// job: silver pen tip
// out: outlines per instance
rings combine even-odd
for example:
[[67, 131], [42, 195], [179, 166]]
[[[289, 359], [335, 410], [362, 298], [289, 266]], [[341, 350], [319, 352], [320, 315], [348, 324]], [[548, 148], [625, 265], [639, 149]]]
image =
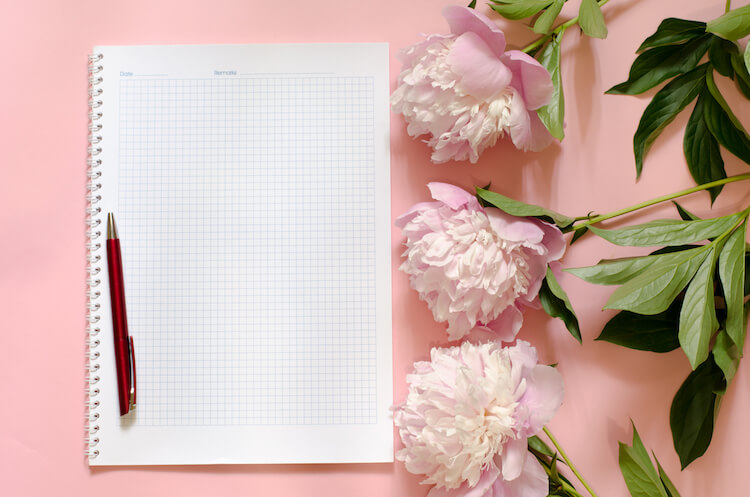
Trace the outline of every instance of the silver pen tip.
[[108, 212], [107, 233], [107, 239], [114, 239], [118, 238], [117, 228], [115, 223], [113, 214]]

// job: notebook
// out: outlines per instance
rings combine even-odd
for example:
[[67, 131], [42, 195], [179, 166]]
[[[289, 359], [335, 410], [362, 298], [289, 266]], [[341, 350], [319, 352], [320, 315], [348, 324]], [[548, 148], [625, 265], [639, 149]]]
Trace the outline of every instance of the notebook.
[[[89, 349], [87, 453], [89, 465], [388, 462], [393, 461], [391, 341], [390, 186], [388, 104], [388, 50], [386, 44], [289, 44], [269, 45], [96, 47], [90, 59], [90, 139], [88, 211], [89, 287]], [[122, 250], [129, 331], [134, 341], [137, 375], [137, 407], [126, 416], [119, 417], [104, 228], [108, 211], [115, 214]]]

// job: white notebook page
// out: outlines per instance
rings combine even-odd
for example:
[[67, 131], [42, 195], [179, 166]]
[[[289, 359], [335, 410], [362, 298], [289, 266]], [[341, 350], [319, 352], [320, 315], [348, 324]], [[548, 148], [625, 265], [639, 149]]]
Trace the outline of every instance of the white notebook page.
[[321, 45], [174, 46], [170, 47], [96, 47], [103, 57], [101, 210], [115, 213], [122, 246], [129, 328], [134, 340], [137, 366], [138, 406], [130, 415], [119, 418], [107, 279], [102, 277], [101, 388], [98, 455], [89, 464], [160, 464], [374, 462], [392, 461], [390, 265], [388, 111], [388, 53], [386, 44], [335, 44]]

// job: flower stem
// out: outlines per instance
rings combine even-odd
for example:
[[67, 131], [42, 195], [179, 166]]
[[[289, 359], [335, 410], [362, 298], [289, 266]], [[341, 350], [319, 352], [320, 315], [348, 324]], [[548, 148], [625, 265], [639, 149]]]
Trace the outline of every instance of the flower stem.
[[545, 426], [543, 430], [547, 436], [551, 441], [559, 453], [562, 458], [577, 478], [583, 485], [592, 497], [597, 497], [595, 493], [579, 472], [572, 463], [558, 442], [552, 434], [550, 430]]
[[714, 187], [738, 181], [742, 181], [750, 179], [750, 173], [746, 173], [703, 184], [684, 190], [674, 193], [662, 196], [621, 209], [605, 214], [589, 218], [587, 221], [572, 228], [573, 232], [585, 228], [593, 224], [597, 223], [647, 207], [694, 193], [700, 191], [706, 190]]
[[[554, 30], [547, 34], [539, 38], [525, 47], [520, 50], [526, 54], [542, 45], [553, 36], [578, 23], [579, 19], [578, 15], [555, 28]], [[610, 0], [600, 0], [597, 2], [600, 7], [607, 3]]]
[[731, 9], [731, 0], [726, 0], [725, 14], [726, 13], [728, 13]]

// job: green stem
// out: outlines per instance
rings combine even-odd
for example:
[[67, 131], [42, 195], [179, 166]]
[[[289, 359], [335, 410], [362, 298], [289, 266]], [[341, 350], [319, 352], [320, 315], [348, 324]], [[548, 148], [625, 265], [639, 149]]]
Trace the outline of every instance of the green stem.
[[577, 478], [583, 485], [592, 497], [597, 497], [592, 489], [572, 463], [558, 442], [546, 426], [542, 429], [551, 441], [555, 447], [562, 458]]
[[647, 207], [663, 202], [671, 200], [700, 191], [706, 190], [714, 187], [734, 182], [747, 180], [750, 179], [750, 173], [730, 177], [696, 186], [691, 188], [674, 193], [662, 196], [621, 209], [591, 218], [587, 218], [587, 221], [572, 228], [573, 232], [585, 228], [591, 225], [641, 209]]
[[[539, 38], [525, 47], [520, 50], [526, 54], [542, 45], [553, 36], [578, 23], [579, 19], [579, 16], [577, 16], [560, 25], [549, 33]], [[606, 4], [610, 0], [600, 0], [597, 2], [600, 7]]]
[[731, 9], [731, 0], [726, 0], [725, 14], [726, 13], [728, 13]]

